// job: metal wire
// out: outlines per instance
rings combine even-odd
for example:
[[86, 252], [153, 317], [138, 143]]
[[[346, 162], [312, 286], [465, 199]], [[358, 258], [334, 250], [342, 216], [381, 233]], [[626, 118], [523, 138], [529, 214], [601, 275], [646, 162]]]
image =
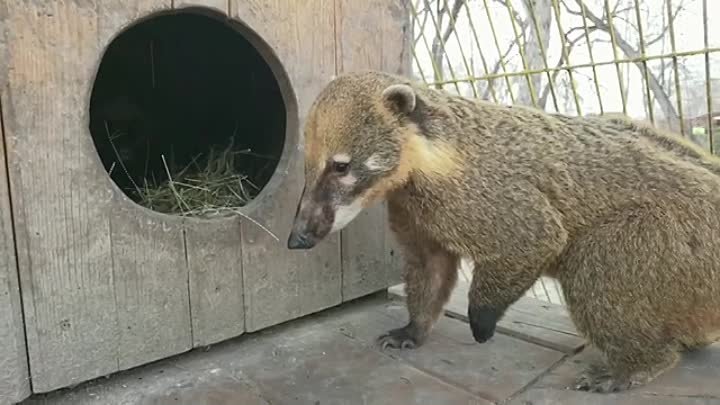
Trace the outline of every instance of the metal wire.
[[[715, 153], [714, 141], [715, 133], [714, 110], [720, 102], [713, 100], [713, 79], [711, 66], [714, 55], [720, 55], [720, 45], [711, 42], [709, 24], [714, 15], [709, 9], [710, 0], [684, 0], [702, 3], [702, 31], [704, 42], [695, 49], [678, 51], [675, 26], [699, 32], [700, 27], [676, 24], [683, 0], [664, 0], [661, 7], [651, 8], [641, 0], [546, 0], [551, 8], [546, 10], [535, 4], [535, 0], [416, 0], [422, 7], [412, 6], [413, 26], [425, 28], [415, 34], [417, 43], [424, 46], [431, 63], [421, 62], [423, 49], [413, 49], [417, 70], [428, 85], [439, 87], [452, 85], [459, 94], [461, 85], [471, 85], [472, 97], [480, 97], [481, 84], [486, 84], [485, 95], [497, 103], [508, 99], [511, 104], [523, 97], [537, 107], [546, 108], [548, 94], [555, 110], [560, 112], [560, 99], [564, 98], [567, 107], [581, 116], [588, 102], [581, 97], [592, 94], [602, 115], [608, 110], [607, 85], [617, 86], [623, 113], [629, 114], [629, 100], [642, 96], [645, 118], [657, 125], [661, 113], [667, 122], [676, 119], [667, 112], [674, 112], [679, 120], [679, 128], [671, 128], [685, 136], [689, 129], [686, 112], [692, 110], [683, 103], [683, 87], [690, 85], [681, 78], [682, 59], [696, 57], [703, 59], [702, 67], [706, 99], [693, 109], [707, 109], [707, 119], [703, 116], [694, 120], [694, 125], [706, 126], [710, 152]], [[548, 302], [564, 304], [563, 294], [557, 281], [542, 277], [527, 294]], [[649, 20], [643, 22], [643, 13], [660, 15], [666, 23], [661, 34], [669, 39], [670, 51], [663, 44], [658, 50], [657, 39], [649, 40], [646, 33], [654, 29]], [[452, 27], [465, 26], [465, 37], [456, 29], [452, 34], [459, 49], [453, 49], [454, 57], [445, 51], [448, 24]], [[446, 64], [439, 66], [426, 37], [435, 38]], [[582, 69], [592, 70], [592, 75], [584, 75], [589, 81], [583, 93], [576, 83]], [[570, 63], [576, 48], [583, 48], [589, 63]], [[614, 67], [616, 79], [600, 81], [600, 73], [602, 67]], [[598, 59], [598, 44], [604, 41], [613, 56]], [[479, 55], [483, 71], [475, 73], [472, 55]], [[623, 70], [631, 70], [637, 67], [638, 79], [623, 76]], [[642, 92], [631, 92], [633, 79], [641, 82]], [[623, 27], [633, 28], [635, 32], [632, 45]], [[649, 62], [662, 62], [662, 72], [652, 69]], [[556, 80], [562, 72], [567, 72], [569, 83]], [[550, 55], [560, 53], [557, 64], [549, 63]], [[436, 31], [430, 33], [422, 21], [429, 21]], [[431, 78], [423, 73], [430, 65], [434, 73]], [[583, 35], [573, 39], [569, 33], [576, 30]], [[551, 36], [552, 24], [557, 30], [559, 38]], [[509, 36], [511, 41], [503, 53], [503, 43]], [[658, 99], [658, 85], [666, 98]], [[541, 75], [543, 80], [532, 80], [533, 75]], [[466, 71], [463, 77], [458, 75], [458, 69]], [[564, 25], [576, 27], [566, 32]], [[575, 46], [582, 39], [586, 46]], [[509, 24], [505, 23], [505, 14], [510, 18]], [[561, 84], [566, 92], [561, 98]], [[673, 70], [665, 75], [665, 67]], [[471, 277], [465, 268], [464, 277]], [[528, 35], [536, 37], [537, 41], [529, 39]], [[532, 53], [533, 47], [537, 47], [537, 53]], [[566, 22], [575, 19], [572, 25]]]

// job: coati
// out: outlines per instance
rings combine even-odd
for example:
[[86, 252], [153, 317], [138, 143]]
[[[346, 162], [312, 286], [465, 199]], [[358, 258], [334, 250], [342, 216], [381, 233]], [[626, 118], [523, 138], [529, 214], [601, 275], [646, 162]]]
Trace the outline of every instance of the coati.
[[483, 343], [493, 336], [497, 322], [508, 308], [544, 273], [560, 281], [572, 318], [579, 331], [606, 356], [606, 367], [595, 367], [578, 376], [576, 389], [604, 392], [619, 391], [648, 382], [675, 364], [681, 351], [709, 345], [708, 333], [720, 329], [720, 161], [679, 137], [621, 117], [570, 117], [517, 106], [511, 107], [454, 95], [399, 76], [373, 70], [342, 75], [328, 83], [310, 108], [305, 128], [305, 185], [288, 240], [289, 249], [309, 249], [353, 220], [362, 210], [384, 199], [387, 203], [390, 225], [403, 249], [409, 323], [377, 338], [382, 347], [413, 348], [425, 342], [456, 282], [459, 257], [469, 257], [475, 262], [469, 297], [468, 319], [475, 341]]

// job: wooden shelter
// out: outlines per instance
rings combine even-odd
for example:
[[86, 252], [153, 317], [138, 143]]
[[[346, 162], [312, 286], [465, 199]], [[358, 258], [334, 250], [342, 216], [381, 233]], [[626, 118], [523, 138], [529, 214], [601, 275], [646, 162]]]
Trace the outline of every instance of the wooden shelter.
[[[367, 212], [345, 230], [308, 253], [288, 251], [285, 242], [303, 184], [302, 126], [311, 101], [335, 74], [368, 68], [400, 73], [409, 71], [408, 16], [402, 0], [197, 0], [70, 0], [48, 1], [0, 0], [0, 108], [3, 141], [0, 149], [0, 404], [19, 402], [30, 394], [55, 390], [282, 323], [385, 288], [400, 280], [383, 207]], [[279, 87], [284, 107], [284, 133], [264, 138], [281, 154], [275, 168], [259, 195], [242, 210], [252, 221], [238, 216], [210, 220], [168, 215], [139, 206], [110, 178], [90, 129], [90, 103], [100, 64], [108, 47], [132, 28], [161, 17], [168, 19], [192, 14], [229, 29], [252, 45], [273, 74], [241, 77], [261, 88]], [[250, 99], [262, 109], [263, 98]], [[196, 148], [203, 148], [203, 139], [195, 140]], [[245, 52], [237, 47], [225, 52]]]

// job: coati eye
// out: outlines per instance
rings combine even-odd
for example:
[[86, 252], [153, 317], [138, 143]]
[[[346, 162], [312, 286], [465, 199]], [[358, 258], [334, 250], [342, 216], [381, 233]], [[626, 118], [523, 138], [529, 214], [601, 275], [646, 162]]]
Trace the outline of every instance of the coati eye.
[[348, 162], [339, 162], [335, 161], [334, 163], [333, 161], [333, 169], [336, 173], [343, 174], [348, 172], [350, 166]]

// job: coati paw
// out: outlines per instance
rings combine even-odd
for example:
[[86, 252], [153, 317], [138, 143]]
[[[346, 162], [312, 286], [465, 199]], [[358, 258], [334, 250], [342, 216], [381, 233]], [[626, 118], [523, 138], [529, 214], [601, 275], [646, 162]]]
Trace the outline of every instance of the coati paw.
[[405, 327], [391, 330], [385, 334], [378, 337], [377, 341], [383, 351], [388, 348], [401, 349], [413, 349], [419, 346], [421, 343], [409, 325]]
[[485, 307], [475, 307], [471, 306], [469, 309], [468, 316], [471, 329], [474, 339], [479, 343], [484, 343], [493, 337], [500, 314], [498, 311]]
[[577, 378], [574, 385], [574, 389], [579, 391], [598, 392], [613, 392], [611, 390], [613, 383], [613, 379], [611, 374], [606, 366], [591, 365], [582, 373]]
[[629, 372], [612, 372], [607, 365], [590, 365], [577, 379], [575, 385], [576, 390], [604, 393], [619, 392], [643, 386], [647, 384], [672, 367], [679, 361], [679, 357], [678, 353], [671, 353], [662, 361], [641, 371]]
[[577, 378], [574, 386], [575, 390], [599, 393], [615, 393], [627, 390], [644, 384], [650, 379], [648, 373], [636, 373], [629, 377], [623, 377], [613, 376], [606, 366], [591, 366]]

